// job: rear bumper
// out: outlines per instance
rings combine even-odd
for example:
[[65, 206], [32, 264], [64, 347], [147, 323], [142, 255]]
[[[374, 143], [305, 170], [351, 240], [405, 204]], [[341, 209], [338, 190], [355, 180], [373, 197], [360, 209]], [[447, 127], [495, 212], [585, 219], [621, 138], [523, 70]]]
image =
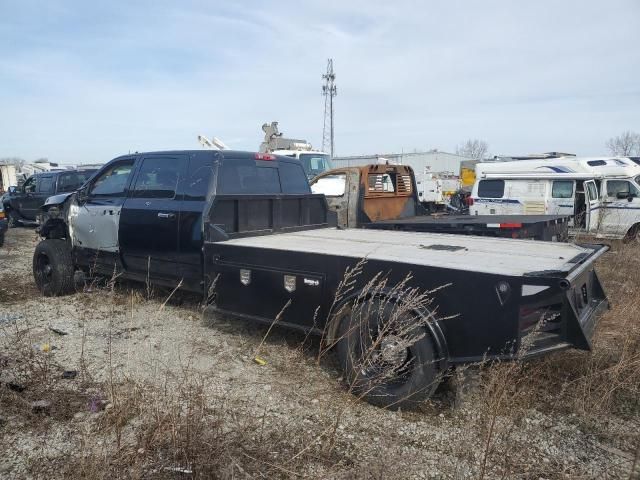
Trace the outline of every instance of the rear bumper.
[[521, 331], [519, 357], [524, 358], [536, 357], [554, 351], [566, 348], [574, 348], [591, 351], [593, 335], [599, 319], [603, 312], [609, 308], [609, 302], [594, 267], [596, 259], [609, 249], [605, 246], [589, 246], [595, 249], [593, 254], [588, 257], [564, 278], [559, 280], [560, 289], [551, 295], [537, 299], [534, 303], [523, 303], [528, 316], [535, 316], [539, 311], [542, 321], [533, 327], [523, 328], [523, 319], [522, 308], [520, 317]]

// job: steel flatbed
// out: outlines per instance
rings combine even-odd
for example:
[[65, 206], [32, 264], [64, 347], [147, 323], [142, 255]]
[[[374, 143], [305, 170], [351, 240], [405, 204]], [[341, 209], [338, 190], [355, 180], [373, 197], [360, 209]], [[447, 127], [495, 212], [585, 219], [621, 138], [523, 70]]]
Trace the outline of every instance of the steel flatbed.
[[556, 215], [421, 215], [406, 218], [383, 220], [362, 224], [363, 228], [372, 229], [447, 233], [544, 240], [566, 240], [570, 216]]

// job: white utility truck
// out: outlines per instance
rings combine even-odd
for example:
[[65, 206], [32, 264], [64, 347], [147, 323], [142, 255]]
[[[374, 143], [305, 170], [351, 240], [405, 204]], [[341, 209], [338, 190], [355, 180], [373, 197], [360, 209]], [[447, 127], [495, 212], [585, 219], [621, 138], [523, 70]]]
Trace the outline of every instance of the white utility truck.
[[290, 157], [299, 159], [309, 180], [324, 172], [333, 168], [329, 154], [318, 150], [313, 149], [312, 145], [304, 139], [296, 139], [284, 138], [282, 133], [278, 131], [278, 122], [272, 122], [269, 124], [266, 123], [261, 126], [265, 134], [264, 140], [261, 144], [259, 149], [260, 153], [268, 153]]
[[599, 238], [607, 238], [640, 241], [640, 165], [633, 159], [625, 157], [562, 157], [558, 158], [480, 163], [476, 165], [476, 180], [469, 203], [471, 215], [573, 215], [573, 226], [576, 230], [594, 234]]

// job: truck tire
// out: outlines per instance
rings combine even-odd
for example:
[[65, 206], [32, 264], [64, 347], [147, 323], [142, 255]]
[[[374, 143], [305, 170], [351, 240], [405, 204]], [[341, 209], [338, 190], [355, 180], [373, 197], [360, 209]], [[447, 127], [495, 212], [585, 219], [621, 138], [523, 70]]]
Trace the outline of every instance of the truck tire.
[[33, 271], [35, 282], [38, 288], [44, 296], [59, 296], [71, 293], [74, 289], [74, 276], [75, 270], [71, 253], [71, 249], [69, 245], [66, 241], [57, 239], [47, 239], [40, 242], [36, 247], [33, 259]]
[[623, 239], [623, 243], [640, 244], [640, 224], [635, 224], [637, 225], [632, 226], [627, 233]]
[[8, 213], [8, 227], [11, 228], [15, 228], [19, 226], [20, 225], [19, 221], [19, 217], [17, 213], [15, 211], [11, 210]]
[[[432, 395], [441, 380], [433, 342], [427, 330], [422, 326], [415, 326], [415, 318], [407, 313], [404, 318], [393, 314], [394, 304], [382, 299], [372, 299], [352, 308], [342, 319], [338, 327], [338, 339], [336, 350], [351, 392], [371, 404], [389, 409], [414, 408]], [[399, 334], [390, 321], [405, 326]], [[379, 329], [385, 329], [384, 338], [379, 338]]]
[[1, 248], [4, 244], [5, 240], [5, 234], [4, 232], [0, 232], [0, 246]]

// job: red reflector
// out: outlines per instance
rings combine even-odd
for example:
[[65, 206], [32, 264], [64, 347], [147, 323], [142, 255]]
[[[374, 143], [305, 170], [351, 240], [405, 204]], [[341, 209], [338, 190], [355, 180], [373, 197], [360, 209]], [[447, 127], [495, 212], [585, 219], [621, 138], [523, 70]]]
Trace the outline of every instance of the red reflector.
[[259, 153], [256, 153], [255, 155], [255, 159], [258, 160], [262, 160], [271, 161], [276, 159], [275, 155]]
[[501, 223], [500, 226], [500, 228], [521, 228], [523, 224], [519, 223]]

